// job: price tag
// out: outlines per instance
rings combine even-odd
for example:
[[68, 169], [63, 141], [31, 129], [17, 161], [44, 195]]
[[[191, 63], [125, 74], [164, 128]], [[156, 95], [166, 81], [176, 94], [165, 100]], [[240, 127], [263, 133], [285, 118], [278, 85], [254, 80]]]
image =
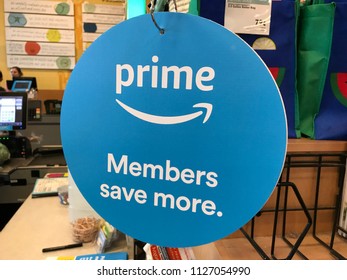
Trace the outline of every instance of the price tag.
[[236, 33], [244, 34], [248, 34], [269, 35], [270, 29], [271, 7], [271, 0], [226, 0], [225, 17], [225, 27], [232, 31]]

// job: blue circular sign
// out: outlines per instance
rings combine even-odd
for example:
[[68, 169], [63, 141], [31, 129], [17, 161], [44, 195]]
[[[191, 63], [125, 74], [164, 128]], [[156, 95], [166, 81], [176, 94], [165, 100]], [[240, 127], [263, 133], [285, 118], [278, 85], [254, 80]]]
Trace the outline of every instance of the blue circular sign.
[[164, 35], [160, 33], [153, 23], [150, 15], [143, 15], [120, 23], [103, 34], [82, 55], [71, 75], [64, 94], [61, 118], [61, 130], [63, 147], [69, 169], [78, 187], [91, 206], [106, 220], [119, 230], [137, 239], [153, 244], [171, 247], [184, 247], [200, 245], [215, 241], [232, 233], [249, 221], [264, 205], [274, 189], [282, 169], [286, 152], [287, 132], [285, 113], [281, 97], [274, 80], [264, 63], [250, 47], [236, 35], [219, 25], [203, 18], [187, 14], [163, 12], [154, 14], [158, 25], [165, 30]]

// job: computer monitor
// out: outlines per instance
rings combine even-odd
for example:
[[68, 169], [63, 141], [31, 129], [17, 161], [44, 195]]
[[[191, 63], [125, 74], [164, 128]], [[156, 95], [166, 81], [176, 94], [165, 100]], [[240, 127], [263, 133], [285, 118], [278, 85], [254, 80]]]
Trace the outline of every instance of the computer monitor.
[[27, 92], [0, 92], [0, 131], [7, 131], [12, 132], [10, 131], [22, 130], [26, 129], [27, 119]]
[[[38, 89], [36, 77], [15, 77], [17, 78], [13, 78], [13, 80], [8, 80], [6, 81], [7, 89], [11, 91], [18, 91], [18, 86], [22, 86], [23, 89], [24, 85], [27, 86], [30, 84], [29, 91], [32, 87], [34, 89]], [[16, 88], [14, 88], [14, 87], [16, 83]], [[16, 81], [20, 81], [21, 82], [16, 82]]]
[[26, 92], [30, 91], [32, 82], [29, 80], [14, 80], [13, 83], [11, 90], [11, 91], [16, 92]]

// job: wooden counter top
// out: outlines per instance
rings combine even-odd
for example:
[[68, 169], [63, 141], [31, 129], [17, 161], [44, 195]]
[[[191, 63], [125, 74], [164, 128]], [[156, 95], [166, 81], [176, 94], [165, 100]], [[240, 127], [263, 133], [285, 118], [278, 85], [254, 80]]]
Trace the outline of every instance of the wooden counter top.
[[[83, 244], [83, 247], [50, 252], [42, 253], [42, 249], [46, 247], [51, 247], [74, 243], [72, 231], [72, 227], [69, 221], [68, 210], [67, 206], [60, 204], [58, 196], [51, 197], [33, 198], [30, 195], [9, 222], [0, 233], [0, 260], [40, 260], [48, 257], [65, 256], [73, 256], [97, 253], [97, 246], [92, 242]], [[120, 241], [117, 248], [111, 251], [127, 251], [127, 246], [126, 239]], [[134, 257], [130, 253], [128, 257]]]
[[288, 153], [295, 152], [308, 152], [306, 153], [315, 152], [347, 152], [347, 141], [322, 140], [313, 140], [305, 138], [300, 138], [302, 139], [290, 139], [288, 140], [287, 151]]

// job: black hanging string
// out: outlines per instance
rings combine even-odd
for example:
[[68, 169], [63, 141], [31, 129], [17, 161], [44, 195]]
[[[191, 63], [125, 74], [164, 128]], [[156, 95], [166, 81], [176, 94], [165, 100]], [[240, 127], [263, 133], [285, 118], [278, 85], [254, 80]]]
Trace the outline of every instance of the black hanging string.
[[[150, 7], [150, 12], [152, 20], [154, 24], [159, 31], [159, 32], [161, 35], [164, 34], [165, 30], [159, 26], [154, 17], [154, 13], [156, 4], [156, 0], [151, 0]], [[168, 0], [168, 2], [171, 1], [175, 2], [174, 3], [175, 9], [177, 13], [177, 5], [176, 0]]]
[[158, 29], [160, 34], [164, 34], [164, 29], [159, 26], [156, 21], [154, 17], [154, 12], [156, 3], [155, 0], [151, 0], [150, 13], [152, 20], [157, 29]]

